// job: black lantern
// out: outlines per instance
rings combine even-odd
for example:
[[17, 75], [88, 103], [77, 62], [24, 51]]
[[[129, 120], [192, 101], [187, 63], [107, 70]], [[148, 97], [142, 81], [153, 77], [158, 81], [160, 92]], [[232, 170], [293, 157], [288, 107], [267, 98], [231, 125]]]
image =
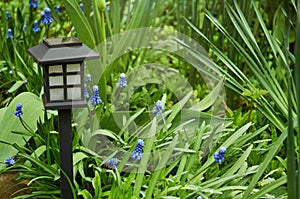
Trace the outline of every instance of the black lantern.
[[72, 108], [83, 107], [87, 105], [84, 99], [84, 60], [95, 59], [99, 57], [97, 53], [90, 49], [77, 39], [73, 37], [68, 38], [52, 38], [44, 39], [43, 43], [28, 49], [29, 54], [32, 56], [37, 63], [43, 66], [44, 88], [45, 93], [44, 93], [43, 98], [45, 109], [58, 109], [60, 144], [61, 188], [61, 198], [66, 199], [73, 199], [70, 182], [72, 183], [73, 177], [72, 137], [72, 115], [71, 110]]
[[52, 38], [44, 39], [42, 43], [27, 50], [37, 63], [43, 66], [44, 84], [44, 91], [45, 93], [43, 97], [44, 104], [46, 109], [67, 109], [87, 106], [84, 97], [84, 61], [87, 60], [99, 58], [98, 54], [83, 44], [76, 37], [71, 37], [67, 38]]

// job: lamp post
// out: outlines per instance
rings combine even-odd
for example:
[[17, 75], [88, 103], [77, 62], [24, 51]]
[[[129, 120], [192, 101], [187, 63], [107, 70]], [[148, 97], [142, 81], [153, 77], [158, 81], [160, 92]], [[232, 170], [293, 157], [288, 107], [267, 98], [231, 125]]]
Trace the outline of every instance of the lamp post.
[[60, 174], [61, 178], [61, 198], [65, 199], [69, 199], [73, 198], [70, 184], [68, 182], [68, 178], [73, 183], [73, 166], [72, 143], [72, 128], [71, 123], [72, 117], [71, 109], [74, 108], [86, 107], [87, 105], [84, 98], [84, 61], [87, 60], [99, 58], [98, 54], [83, 44], [76, 37], [70, 37], [68, 38], [52, 38], [44, 39], [42, 43], [31, 48], [28, 51], [35, 61], [43, 67], [44, 90], [43, 101], [45, 109], [54, 109], [58, 110], [59, 122], [60, 157], [60, 164], [61, 170]]

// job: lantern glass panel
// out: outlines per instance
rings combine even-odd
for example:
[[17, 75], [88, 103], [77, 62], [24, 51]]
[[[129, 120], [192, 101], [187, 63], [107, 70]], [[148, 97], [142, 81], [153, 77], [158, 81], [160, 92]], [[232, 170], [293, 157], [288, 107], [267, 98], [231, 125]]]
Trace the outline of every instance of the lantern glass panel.
[[80, 100], [81, 98], [81, 87], [73, 87], [69, 88], [68, 86], [67, 91], [67, 99], [70, 100]]
[[61, 100], [59, 101], [64, 100], [64, 92], [63, 88], [54, 88], [50, 89], [50, 101], [51, 101]]
[[49, 86], [62, 86], [63, 84], [63, 76], [50, 76], [49, 79]]
[[54, 66], [49, 66], [49, 74], [54, 73], [62, 73], [63, 72], [62, 65], [52, 65]]
[[79, 85], [81, 82], [81, 77], [78, 73], [78, 75], [68, 75], [67, 78], [67, 85]]
[[68, 64], [67, 67], [67, 72], [80, 72], [80, 64], [79, 63], [77, 64]]

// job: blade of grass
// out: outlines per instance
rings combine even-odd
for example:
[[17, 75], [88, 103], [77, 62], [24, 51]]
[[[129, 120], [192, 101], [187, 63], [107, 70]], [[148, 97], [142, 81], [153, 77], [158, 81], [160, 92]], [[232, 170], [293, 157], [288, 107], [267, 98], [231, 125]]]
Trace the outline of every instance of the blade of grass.
[[266, 154], [265, 158], [259, 166], [257, 173], [254, 175], [251, 181], [243, 195], [242, 199], [247, 199], [255, 187], [260, 178], [263, 174], [265, 171], [265, 170], [278, 151], [278, 150], [285, 139], [286, 139], [287, 135], [286, 133], [282, 133], [278, 138], [272, 145], [270, 148], [268, 153]]
[[[287, 176], [282, 176], [282, 177], [269, 184], [265, 186], [257, 192], [246, 199], [252, 199], [263, 198], [261, 197], [273, 190], [277, 190], [275, 189], [287, 183]], [[297, 198], [296, 196], [295, 198]]]
[[156, 185], [156, 183], [163, 168], [166, 167], [167, 162], [169, 159], [173, 151], [176, 146], [178, 138], [178, 136], [177, 134], [169, 145], [166, 150], [162, 155], [162, 157], [156, 168], [155, 172], [152, 174], [152, 178], [151, 179], [149, 185], [147, 189], [145, 198], [148, 199], [152, 198], [153, 191]]

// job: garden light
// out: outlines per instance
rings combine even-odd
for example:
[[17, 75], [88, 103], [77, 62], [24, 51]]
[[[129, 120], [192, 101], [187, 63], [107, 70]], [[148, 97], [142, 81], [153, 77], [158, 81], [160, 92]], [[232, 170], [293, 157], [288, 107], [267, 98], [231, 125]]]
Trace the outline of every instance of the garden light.
[[[52, 38], [44, 39], [42, 43], [33, 47], [28, 50], [29, 54], [33, 57], [35, 61], [43, 67], [44, 89], [43, 101], [44, 103], [45, 109], [58, 109], [60, 140], [60, 155], [61, 177], [61, 198], [66, 199], [72, 199], [73, 197], [70, 184], [69, 185], [68, 178], [72, 183], [73, 179], [73, 168], [72, 145], [72, 120], [71, 109], [87, 106], [84, 95], [84, 60], [96, 59], [100, 56], [97, 53], [90, 49], [75, 37], [70, 37], [68, 38]], [[99, 95], [96, 101], [98, 102], [100, 98]], [[45, 9], [45, 16], [48, 11]]]
[[35, 60], [39, 64], [43, 66], [44, 78], [44, 88], [45, 94], [43, 98], [46, 109], [67, 109], [79, 107], [85, 107], [86, 103], [84, 99], [84, 60], [88, 60], [98, 58], [98, 54], [91, 50], [76, 38], [71, 37], [69, 38], [54, 38], [44, 39], [42, 43], [29, 49], [28, 52]]

